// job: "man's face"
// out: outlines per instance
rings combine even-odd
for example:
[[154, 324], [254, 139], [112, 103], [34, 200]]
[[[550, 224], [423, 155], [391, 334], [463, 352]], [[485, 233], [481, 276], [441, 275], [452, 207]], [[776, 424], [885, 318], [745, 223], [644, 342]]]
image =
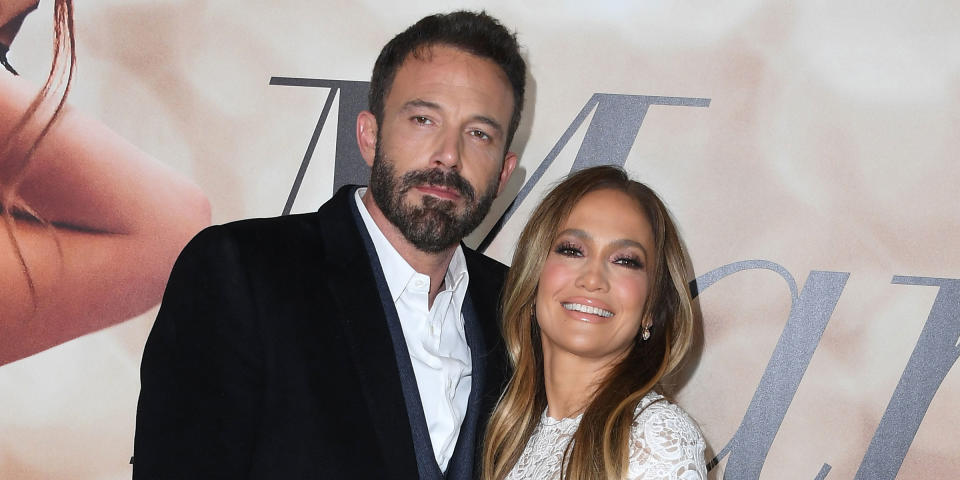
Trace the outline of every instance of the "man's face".
[[506, 136], [513, 106], [513, 93], [506, 76], [495, 63], [451, 47], [439, 45], [430, 48], [422, 60], [411, 55], [399, 68], [384, 103], [383, 117], [378, 128], [369, 189], [381, 211], [417, 249], [434, 254], [455, 245], [482, 221], [494, 199], [506, 183], [516, 163], [516, 156], [511, 152], [504, 156]]

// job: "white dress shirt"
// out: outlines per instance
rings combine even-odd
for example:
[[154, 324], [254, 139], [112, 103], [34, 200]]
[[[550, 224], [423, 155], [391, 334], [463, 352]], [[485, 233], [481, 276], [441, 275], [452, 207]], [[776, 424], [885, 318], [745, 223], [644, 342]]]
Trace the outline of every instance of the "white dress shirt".
[[406, 262], [389, 242], [369, 214], [361, 199], [366, 189], [359, 188], [355, 198], [361, 216], [375, 248], [393, 301], [397, 311], [414, 372], [436, 460], [441, 470], [445, 471], [456, 444], [470, 394], [472, 368], [470, 350], [466, 340], [461, 310], [469, 280], [463, 248], [457, 247], [444, 278], [444, 288], [438, 294], [429, 308], [430, 277], [417, 272]]

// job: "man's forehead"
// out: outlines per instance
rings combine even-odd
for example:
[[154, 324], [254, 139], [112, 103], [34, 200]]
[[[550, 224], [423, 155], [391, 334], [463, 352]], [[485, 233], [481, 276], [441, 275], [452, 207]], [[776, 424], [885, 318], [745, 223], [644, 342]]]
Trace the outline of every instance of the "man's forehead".
[[483, 58], [459, 46], [447, 43], [432, 42], [419, 45], [412, 49], [403, 60], [400, 66], [402, 67], [407, 61], [414, 60], [425, 62], [431, 62], [436, 51], [443, 53], [451, 53], [455, 52], [469, 55], [478, 59], [483, 59]]
[[[445, 44], [430, 44], [412, 51], [398, 68], [386, 94], [387, 102], [404, 104], [414, 98], [397, 98], [394, 94], [399, 84], [416, 91], [422, 87], [428, 90], [432, 87], [462, 87], [478, 91], [489, 96], [487, 100], [499, 103], [497, 97], [502, 97], [503, 101], [512, 105], [513, 91], [508, 78], [502, 68], [489, 58], [479, 56], [461, 48]], [[407, 91], [404, 94], [420, 97], [423, 93]], [[490, 82], [492, 72], [494, 80]]]
[[455, 61], [494, 67], [499, 76], [509, 85], [509, 81], [506, 73], [500, 65], [490, 58], [482, 56], [456, 45], [444, 43], [427, 43], [414, 48], [403, 60], [397, 68], [397, 75], [403, 69], [417, 63], [421, 65], [437, 62]]

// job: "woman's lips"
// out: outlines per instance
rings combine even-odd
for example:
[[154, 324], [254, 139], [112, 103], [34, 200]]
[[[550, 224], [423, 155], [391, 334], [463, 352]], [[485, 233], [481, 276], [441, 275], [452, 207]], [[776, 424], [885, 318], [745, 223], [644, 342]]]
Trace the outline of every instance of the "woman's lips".
[[574, 302], [565, 302], [561, 304], [563, 308], [569, 311], [574, 311], [591, 314], [607, 318], [611, 317], [614, 315], [612, 311], [597, 307]]
[[569, 315], [578, 320], [593, 323], [604, 322], [611, 319], [615, 316], [615, 312], [607, 305], [594, 299], [588, 298], [570, 298], [560, 302], [561, 306]]

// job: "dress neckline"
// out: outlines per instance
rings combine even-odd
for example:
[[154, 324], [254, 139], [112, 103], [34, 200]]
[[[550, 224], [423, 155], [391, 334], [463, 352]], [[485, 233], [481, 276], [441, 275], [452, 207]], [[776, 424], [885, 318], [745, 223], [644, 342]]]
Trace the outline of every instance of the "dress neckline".
[[582, 412], [574, 417], [566, 417], [558, 419], [551, 417], [547, 414], [548, 407], [543, 410], [541, 417], [541, 424], [547, 426], [553, 426], [562, 427], [575, 426], [579, 425], [583, 415]]

